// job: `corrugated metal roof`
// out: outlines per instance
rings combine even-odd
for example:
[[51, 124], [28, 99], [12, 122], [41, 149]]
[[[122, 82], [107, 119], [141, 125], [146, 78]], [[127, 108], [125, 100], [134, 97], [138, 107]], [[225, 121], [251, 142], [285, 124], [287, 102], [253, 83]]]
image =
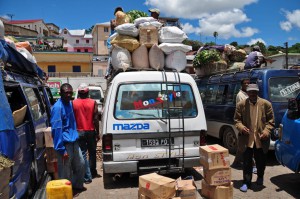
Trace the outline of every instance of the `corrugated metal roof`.
[[40, 21], [44, 21], [41, 19], [35, 19], [33, 20], [16, 20], [8, 21], [5, 23], [12, 24], [21, 24], [28, 23], [32, 23]]
[[68, 30], [71, 35], [76, 36], [84, 36], [85, 32], [85, 29], [81, 29], [79, 30]]
[[92, 38], [92, 34], [85, 34], [84, 37], [85, 38], [87, 39]]

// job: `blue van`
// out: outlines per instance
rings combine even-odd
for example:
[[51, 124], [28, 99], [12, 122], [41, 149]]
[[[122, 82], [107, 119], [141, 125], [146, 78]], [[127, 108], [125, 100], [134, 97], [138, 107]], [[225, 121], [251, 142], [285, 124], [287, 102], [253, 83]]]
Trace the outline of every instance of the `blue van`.
[[297, 173], [299, 173], [300, 169], [300, 112], [300, 92], [297, 97], [293, 98], [288, 101], [288, 108], [283, 116], [278, 135], [279, 135], [279, 139], [275, 143], [275, 154], [277, 159], [279, 163]]
[[53, 101], [50, 89], [44, 84], [38, 71], [40, 70], [36, 64], [30, 62], [17, 51], [7, 45], [0, 49], [1, 53], [5, 52], [9, 58], [5, 60], [0, 59], [0, 64], [2, 67], [0, 73], [0, 96], [1, 100], [0, 107], [0, 155], [1, 155], [15, 162], [11, 169], [12, 173], [9, 182], [9, 188], [10, 190], [9, 197], [22, 198], [31, 197], [40, 184], [47, 176], [46, 168], [45, 151], [44, 131], [49, 125], [49, 117], [51, 105]]
[[[259, 68], [261, 69], [254, 69], [229, 72], [224, 72], [196, 79], [197, 84], [202, 98], [207, 124], [207, 134], [222, 140], [224, 146], [232, 153], [236, 153], [238, 132], [234, 125], [233, 119], [235, 110], [236, 100], [236, 96], [240, 89], [242, 79], [249, 78], [252, 83], [257, 83], [259, 87], [259, 96], [271, 102], [273, 107], [275, 118], [275, 129], [278, 128], [284, 113], [287, 107], [287, 99], [295, 97], [300, 88], [298, 84], [298, 74], [299, 70], [277, 69]], [[274, 143], [276, 139], [275, 134], [272, 134], [271, 139], [272, 139], [270, 149], [274, 149]]]

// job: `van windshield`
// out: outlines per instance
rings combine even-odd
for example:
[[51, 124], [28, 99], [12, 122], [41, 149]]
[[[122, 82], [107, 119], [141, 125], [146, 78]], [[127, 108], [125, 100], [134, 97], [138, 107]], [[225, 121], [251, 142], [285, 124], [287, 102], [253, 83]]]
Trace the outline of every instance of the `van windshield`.
[[179, 118], [183, 114], [184, 117], [196, 117], [198, 113], [194, 96], [190, 85], [186, 84], [181, 84], [181, 89], [178, 84], [167, 83], [144, 83], [138, 84], [124, 84], [119, 86], [117, 96], [115, 108], [114, 113], [115, 118], [120, 119], [163, 119], [168, 117], [175, 118]]
[[90, 89], [89, 92], [89, 97], [92, 99], [96, 100], [100, 100], [102, 98], [101, 95], [101, 94], [100, 90], [96, 90]]
[[300, 90], [300, 84], [298, 80], [298, 77], [277, 77], [275, 78], [270, 78], [269, 82], [270, 94], [269, 92], [270, 100], [273, 102], [287, 102], [289, 98], [295, 98], [299, 92]]

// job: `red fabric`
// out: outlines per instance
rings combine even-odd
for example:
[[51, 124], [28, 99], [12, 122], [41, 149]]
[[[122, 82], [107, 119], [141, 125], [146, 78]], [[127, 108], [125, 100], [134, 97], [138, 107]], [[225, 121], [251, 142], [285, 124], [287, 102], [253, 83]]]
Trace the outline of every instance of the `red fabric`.
[[90, 131], [95, 130], [93, 121], [93, 117], [95, 105], [95, 101], [93, 99], [87, 98], [85, 99], [77, 99], [73, 101], [73, 105], [74, 113], [76, 121], [77, 129], [79, 131]]

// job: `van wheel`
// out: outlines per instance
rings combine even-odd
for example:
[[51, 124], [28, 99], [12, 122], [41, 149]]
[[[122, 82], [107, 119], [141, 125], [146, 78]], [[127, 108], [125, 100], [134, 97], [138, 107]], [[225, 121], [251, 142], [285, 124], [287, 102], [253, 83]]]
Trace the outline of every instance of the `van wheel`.
[[228, 149], [230, 154], [235, 154], [237, 149], [237, 139], [235, 133], [232, 128], [228, 127], [224, 130], [223, 139], [223, 143], [224, 147]]

